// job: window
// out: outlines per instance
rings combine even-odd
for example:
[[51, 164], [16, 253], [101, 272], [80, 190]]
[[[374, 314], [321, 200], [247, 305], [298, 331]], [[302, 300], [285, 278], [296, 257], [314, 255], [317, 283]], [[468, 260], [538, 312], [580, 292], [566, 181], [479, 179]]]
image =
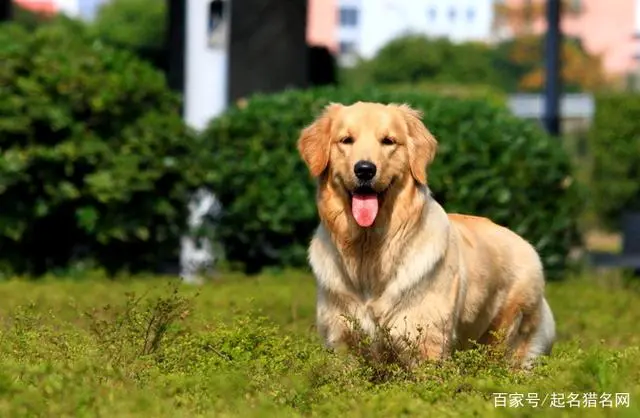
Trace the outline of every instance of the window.
[[355, 42], [349, 41], [340, 41], [339, 46], [341, 56], [342, 55], [348, 55], [353, 54], [357, 51], [356, 50]]
[[219, 26], [222, 20], [224, 14], [223, 9], [225, 5], [223, 1], [219, 0], [215, 0], [209, 3], [209, 11], [208, 28], [209, 34], [215, 31]]
[[227, 3], [226, 1], [218, 0], [214, 0], [209, 3], [208, 25], [207, 27], [208, 47], [216, 49], [223, 47], [228, 42], [227, 27], [228, 12], [225, 10]]
[[475, 11], [473, 8], [469, 8], [467, 11], [467, 19], [470, 23], [471, 22], [474, 20], [475, 16]]
[[349, 27], [358, 26], [358, 9], [351, 7], [342, 7], [339, 11], [339, 21], [341, 26]]
[[456, 9], [453, 7], [451, 7], [449, 11], [449, 19], [452, 21], [454, 21], [456, 17]]
[[356, 43], [352, 41], [339, 41], [339, 52], [338, 61], [340, 65], [346, 67], [350, 67], [354, 66], [357, 62], [357, 56], [358, 56]]
[[437, 18], [437, 10], [435, 7], [431, 7], [428, 11], [427, 13], [428, 17], [431, 21], [435, 21]]

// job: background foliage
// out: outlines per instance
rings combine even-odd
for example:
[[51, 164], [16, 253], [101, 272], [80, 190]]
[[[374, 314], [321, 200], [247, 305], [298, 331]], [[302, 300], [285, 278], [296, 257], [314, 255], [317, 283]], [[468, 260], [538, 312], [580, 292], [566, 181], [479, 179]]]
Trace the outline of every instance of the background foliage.
[[14, 270], [40, 274], [50, 269], [67, 266], [74, 259], [90, 258], [109, 268], [154, 268], [157, 260], [172, 260], [179, 249], [178, 237], [184, 226], [188, 193], [203, 182], [206, 168], [199, 140], [183, 123], [179, 110], [180, 101], [166, 86], [163, 75], [128, 52], [112, 48], [96, 40], [80, 27], [71, 28], [66, 25], [52, 24], [41, 26], [32, 34], [16, 25], [1, 25], [0, 33], [0, 196], [3, 204], [0, 210], [0, 258]]
[[88, 22], [61, 14], [50, 15], [31, 11], [21, 7], [17, 3], [13, 5], [14, 14], [13, 21], [31, 32], [41, 26], [51, 24], [67, 25], [92, 37], [114, 47], [127, 50], [161, 70], [166, 71], [168, 67], [168, 51], [166, 43], [168, 20], [165, 1], [147, 0], [111, 0], [100, 5], [93, 21]]
[[425, 112], [425, 122], [440, 142], [439, 152], [430, 171], [431, 189], [449, 212], [457, 211], [489, 216], [497, 222], [511, 227], [531, 241], [541, 253], [551, 278], [565, 267], [567, 253], [578, 240], [576, 220], [581, 205], [576, 184], [572, 181], [570, 161], [557, 143], [532, 124], [515, 118], [503, 108], [491, 105], [480, 99], [461, 99], [417, 93], [376, 90], [351, 91], [343, 89], [324, 88], [305, 91], [289, 91], [271, 96], [255, 96], [246, 103], [233, 107], [225, 114], [212, 122], [204, 134], [208, 145], [216, 150], [214, 157], [216, 168], [212, 185], [224, 208], [218, 223], [220, 237], [230, 260], [240, 262], [250, 271], [273, 265], [305, 265], [308, 241], [317, 223], [314, 195], [314, 184], [296, 150], [295, 144], [301, 128], [310, 122], [329, 101], [348, 103], [356, 101], [405, 102]]
[[29, 30], [33, 30], [44, 23], [51, 21], [53, 17], [46, 14], [34, 12], [28, 9], [22, 7], [14, 2], [12, 5], [12, 20], [25, 28]]
[[479, 43], [463, 43], [457, 44], [445, 38], [430, 38], [420, 35], [406, 35], [392, 40], [380, 49], [373, 59], [361, 61], [357, 67], [346, 71], [352, 74], [348, 82], [383, 84], [430, 82], [437, 83], [478, 84], [497, 85], [499, 75], [493, 70], [491, 50], [489, 46]]
[[[545, 79], [544, 58], [544, 35], [522, 35], [506, 41], [499, 43], [493, 52], [494, 58], [494, 67], [501, 75], [499, 86], [508, 91], [543, 92]], [[600, 58], [589, 54], [584, 48], [580, 40], [565, 36], [562, 41], [561, 52], [561, 75], [563, 82], [563, 90], [568, 93], [599, 90], [606, 86], [608, 81], [605, 76]]]
[[590, 134], [590, 153], [593, 159], [592, 165], [591, 181], [593, 193], [591, 201], [596, 212], [603, 225], [611, 229], [618, 229], [621, 216], [626, 211], [640, 211], [640, 96], [632, 93], [610, 93], [597, 96], [596, 101], [596, 110], [593, 125]]
[[149, 62], [157, 68], [164, 70], [168, 69], [168, 60], [169, 52], [166, 44], [168, 20], [166, 1], [148, 0], [111, 0], [101, 5], [94, 21], [90, 26], [90, 30], [95, 36], [116, 47], [128, 49], [141, 58]]
[[[461, 86], [472, 86], [483, 85], [504, 92], [541, 92], [544, 86], [544, 36], [533, 34], [523, 34], [491, 46], [480, 43], [466, 42], [456, 43], [444, 38], [431, 38], [421, 35], [407, 35], [396, 38], [381, 48], [373, 58], [368, 60], [362, 59], [354, 67], [342, 69], [342, 80], [344, 84], [351, 86], [409, 84], [429, 83], [435, 85], [456, 83]], [[603, 88], [608, 82], [604, 75], [600, 58], [587, 53], [579, 40], [565, 36], [562, 47], [562, 66], [563, 88], [568, 92], [586, 91]]]

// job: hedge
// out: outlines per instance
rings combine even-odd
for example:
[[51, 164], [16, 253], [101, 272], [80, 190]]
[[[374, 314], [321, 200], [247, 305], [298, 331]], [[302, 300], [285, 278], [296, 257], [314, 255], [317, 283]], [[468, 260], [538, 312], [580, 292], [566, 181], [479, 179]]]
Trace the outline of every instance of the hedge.
[[470, 84], [448, 83], [422, 82], [418, 83], [412, 83], [385, 85], [384, 89], [388, 91], [392, 90], [401, 93], [407, 92], [412, 93], [418, 93], [451, 97], [463, 99], [481, 99], [495, 106], [501, 106], [506, 107], [508, 104], [508, 95], [495, 88], [488, 85], [477, 84], [477, 85]]
[[596, 109], [589, 140], [593, 162], [591, 178], [593, 191], [591, 202], [601, 224], [610, 229], [619, 229], [622, 215], [628, 211], [640, 211], [640, 95], [627, 93], [611, 93], [596, 96]]
[[72, 31], [68, 25], [45, 25], [30, 33], [16, 25], [5, 24], [0, 27], [0, 195], [0, 260], [4, 268], [36, 275], [51, 269], [62, 268], [77, 260], [92, 260], [112, 271], [123, 269], [155, 269], [158, 263], [171, 261], [179, 255], [179, 235], [184, 231], [189, 194], [203, 182], [206, 169], [200, 139], [185, 126], [180, 115], [180, 99], [167, 88], [163, 74], [130, 53], [108, 47], [87, 34], [79, 26]]
[[557, 278], [565, 267], [568, 253], [579, 241], [576, 220], [582, 204], [576, 183], [572, 181], [570, 160], [556, 141], [533, 124], [516, 118], [503, 107], [489, 104], [482, 99], [461, 99], [427, 94], [369, 89], [353, 91], [330, 87], [303, 91], [292, 90], [273, 95], [257, 95], [230, 108], [226, 113], [212, 121], [204, 133], [209, 148], [215, 151], [212, 157], [217, 168], [213, 174], [212, 186], [224, 209], [217, 220], [218, 237], [225, 249], [225, 256], [229, 262], [241, 264], [248, 273], [272, 266], [305, 266], [307, 246], [318, 221], [315, 204], [315, 185], [297, 152], [295, 145], [301, 128], [310, 123], [328, 102], [352, 103], [356, 101], [405, 102], [425, 112], [425, 122], [439, 140], [439, 150], [429, 176], [431, 188], [448, 211], [473, 213], [490, 217], [499, 223], [511, 227], [534, 244], [541, 253], [550, 278]]

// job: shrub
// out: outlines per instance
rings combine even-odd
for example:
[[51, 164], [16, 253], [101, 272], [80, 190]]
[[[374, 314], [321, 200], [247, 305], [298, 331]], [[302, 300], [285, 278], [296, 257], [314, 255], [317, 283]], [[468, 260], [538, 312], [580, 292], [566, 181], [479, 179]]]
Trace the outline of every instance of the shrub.
[[179, 111], [180, 101], [166, 86], [163, 75], [127, 52], [110, 48], [89, 37], [81, 30], [70, 31], [67, 26], [51, 24], [41, 27], [31, 34], [16, 25], [3, 25], [0, 29], [0, 129], [0, 198], [3, 204], [0, 210], [0, 257], [14, 269], [38, 275], [51, 268], [64, 267], [74, 259], [90, 258], [112, 270], [121, 268], [146, 269], [177, 256], [179, 237], [186, 219], [186, 204], [190, 193], [202, 180], [200, 165], [193, 162], [200, 158], [198, 138], [183, 124]]
[[493, 105], [506, 107], [508, 103], [508, 98], [507, 94], [493, 87], [484, 84], [476, 85], [471, 84], [445, 83], [436, 83], [422, 82], [420, 83], [410, 83], [384, 86], [384, 90], [393, 90], [399, 93], [406, 92], [419, 92], [425, 94], [453, 97], [462, 99], [466, 98], [477, 99], [481, 99]]
[[604, 226], [614, 229], [618, 229], [621, 216], [625, 211], [640, 211], [640, 123], [637, 119], [640, 115], [640, 96], [634, 94], [616, 93], [597, 96], [595, 116], [590, 134], [590, 153], [593, 159], [592, 178], [593, 194], [592, 205]]
[[167, 2], [152, 0], [111, 0], [101, 5], [96, 16], [89, 29], [96, 37], [116, 47], [130, 50], [139, 57], [151, 63], [158, 69], [166, 70], [168, 52], [166, 42], [167, 22]]
[[332, 88], [324, 88], [316, 90], [288, 91], [271, 96], [257, 95], [232, 107], [222, 116], [212, 121], [204, 133], [209, 147], [216, 150], [214, 157], [216, 168], [212, 185], [223, 207], [218, 223], [218, 233], [229, 261], [243, 262], [247, 271], [254, 271], [266, 266], [306, 265], [306, 248], [318, 221], [315, 204], [315, 185], [297, 152], [295, 145], [301, 128], [310, 123], [329, 101], [349, 103], [359, 100], [386, 102], [405, 102], [425, 112], [425, 122], [440, 141], [439, 151], [429, 175], [432, 191], [449, 212], [461, 211], [489, 216], [497, 222], [513, 228], [533, 243], [540, 251], [551, 278], [563, 270], [569, 249], [578, 242], [576, 219], [580, 206], [576, 183], [572, 183], [570, 161], [557, 142], [532, 124], [514, 117], [504, 108], [491, 105], [480, 99], [468, 100], [417, 93], [377, 90], [350, 91]]

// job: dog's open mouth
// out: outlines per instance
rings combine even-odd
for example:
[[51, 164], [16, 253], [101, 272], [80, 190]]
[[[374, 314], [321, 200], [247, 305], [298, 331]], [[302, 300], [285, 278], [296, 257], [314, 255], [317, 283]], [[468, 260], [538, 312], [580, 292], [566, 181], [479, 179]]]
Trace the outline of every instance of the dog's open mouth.
[[369, 227], [374, 223], [377, 216], [380, 204], [386, 190], [382, 192], [376, 192], [371, 186], [360, 186], [351, 193], [351, 204], [352, 214], [357, 223], [361, 227]]

